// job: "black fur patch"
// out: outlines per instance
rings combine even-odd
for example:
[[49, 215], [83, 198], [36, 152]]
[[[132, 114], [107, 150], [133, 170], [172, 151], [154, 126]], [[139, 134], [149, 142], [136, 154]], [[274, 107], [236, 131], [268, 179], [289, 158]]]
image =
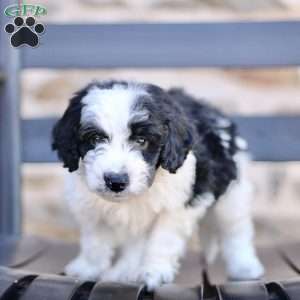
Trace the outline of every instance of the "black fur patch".
[[[207, 192], [212, 193], [217, 200], [226, 190], [232, 180], [236, 179], [237, 175], [237, 168], [232, 156], [238, 151], [234, 141], [236, 134], [236, 127], [231, 121], [220, 112], [201, 101], [197, 101], [179, 89], [173, 89], [168, 92], [174, 101], [180, 104], [193, 129], [193, 135], [194, 141], [192, 150], [195, 155], [197, 160], [196, 167], [196, 177], [193, 196], [187, 205], [196, 205], [195, 200], [197, 196]], [[232, 138], [228, 141], [229, 147], [223, 147], [220, 135], [221, 131], [227, 133]], [[221, 119], [228, 120], [229, 125], [225, 128], [220, 128], [217, 121]]]
[[153, 85], [146, 85], [146, 89], [154, 101], [154, 106], [150, 111], [160, 122], [164, 127], [164, 137], [162, 150], [160, 154], [159, 165], [171, 173], [175, 173], [179, 167], [181, 167], [189, 151], [192, 149], [193, 139], [192, 129], [189, 125], [189, 123], [185, 116], [184, 112], [181, 107], [176, 101], [173, 101], [172, 97], [162, 89]]

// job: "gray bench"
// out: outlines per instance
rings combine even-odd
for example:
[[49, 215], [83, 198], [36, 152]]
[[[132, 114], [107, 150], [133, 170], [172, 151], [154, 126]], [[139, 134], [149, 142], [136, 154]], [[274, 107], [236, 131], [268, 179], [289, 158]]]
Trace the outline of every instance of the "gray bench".
[[[26, 270], [57, 273], [74, 252], [75, 246], [31, 238], [19, 238], [21, 231], [21, 163], [57, 162], [57, 158], [50, 148], [50, 131], [56, 118], [32, 119], [20, 119], [20, 102], [22, 98], [20, 90], [20, 73], [26, 68], [79, 69], [127, 67], [142, 68], [220, 67], [225, 68], [253, 68], [294, 67], [300, 65], [300, 21], [260, 22], [198, 23], [188, 24], [93, 24], [85, 25], [75, 24], [65, 25], [47, 24], [41, 47], [34, 49], [28, 48], [12, 49], [3, 28], [8, 19], [1, 17], [0, 22], [0, 179], [0, 235], [0, 265], [17, 268], [23, 266]], [[184, 289], [180, 287], [163, 289], [153, 296], [156, 299], [251, 299], [282, 299], [300, 299], [300, 286], [297, 281], [272, 281], [298, 276], [300, 268], [300, 256], [295, 254], [300, 248], [299, 243], [266, 252], [264, 260], [269, 269], [270, 281], [246, 285], [232, 285], [212, 286], [198, 271], [199, 283], [203, 282], [204, 289]], [[260, 161], [300, 161], [300, 116], [274, 115], [270, 116], [232, 116], [239, 124], [242, 133], [248, 141], [255, 160]], [[35, 293], [35, 289], [40, 292], [50, 281], [52, 285], [79, 300], [80, 290], [92, 292], [92, 300], [105, 291], [113, 297], [104, 299], [119, 299], [120, 291], [117, 286], [97, 287], [90, 283], [77, 283], [65, 277], [55, 275], [38, 277], [32, 274], [4, 268], [0, 270], [0, 299], [10, 299], [8, 296], [20, 289], [22, 293], [31, 286], [29, 293]], [[141, 289], [137, 287], [123, 287], [128, 295], [141, 295]], [[222, 274], [211, 269], [208, 273], [217, 278]], [[1, 0], [0, 13], [9, 1]], [[193, 262], [188, 264], [192, 268]]]

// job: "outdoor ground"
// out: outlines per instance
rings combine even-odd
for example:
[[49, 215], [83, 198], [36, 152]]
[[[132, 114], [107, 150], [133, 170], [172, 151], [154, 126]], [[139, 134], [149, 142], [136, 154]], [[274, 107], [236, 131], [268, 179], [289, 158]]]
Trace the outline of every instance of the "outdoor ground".
[[[177, 86], [183, 87], [194, 96], [206, 99], [230, 114], [300, 114], [300, 74], [297, 68], [288, 69], [255, 70], [204, 69], [148, 70], [121, 69], [84, 71], [74, 70], [63, 71], [49, 70], [25, 70], [22, 75], [22, 86], [23, 92], [22, 111], [23, 117], [35, 117], [61, 114], [73, 92], [92, 79], [108, 79], [113, 78], [130, 79], [155, 83], [164, 87]], [[140, 21], [179, 21], [183, 22], [198, 21], [300, 19], [300, 0], [240, 0], [202, 0], [176, 0], [172, 1], [152, 0], [143, 1], [133, 0], [77, 0], [71, 1], [47, 0], [30, 2], [44, 4], [48, 9], [48, 15], [42, 21], [57, 22], [117, 22]], [[300, 216], [300, 163], [253, 163], [251, 174], [255, 187], [254, 211], [258, 230], [258, 241], [263, 244], [270, 243], [270, 235], [279, 222], [293, 236], [297, 237], [297, 229], [294, 225]], [[26, 164], [23, 168], [25, 225], [25, 232], [27, 233], [72, 240], [77, 236], [76, 227], [64, 204], [63, 197], [63, 185], [64, 171], [60, 165], [45, 164], [41, 165]]]

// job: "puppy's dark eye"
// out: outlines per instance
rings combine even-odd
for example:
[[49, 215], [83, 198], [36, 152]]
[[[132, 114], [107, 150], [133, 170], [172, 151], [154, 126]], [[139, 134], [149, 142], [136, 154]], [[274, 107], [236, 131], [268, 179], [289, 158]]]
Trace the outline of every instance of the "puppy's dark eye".
[[147, 148], [148, 144], [148, 142], [145, 138], [141, 137], [137, 137], [134, 141], [137, 146], [139, 146], [139, 147], [144, 149]]
[[91, 144], [95, 145], [100, 143], [104, 143], [108, 141], [108, 137], [107, 137], [103, 135], [97, 134], [93, 134], [93, 135], [89, 137], [89, 140]]
[[81, 141], [89, 144], [95, 146], [96, 144], [108, 142], [109, 139], [107, 135], [101, 130], [96, 129], [92, 126], [87, 126], [83, 128], [82, 128], [80, 132], [80, 137]]

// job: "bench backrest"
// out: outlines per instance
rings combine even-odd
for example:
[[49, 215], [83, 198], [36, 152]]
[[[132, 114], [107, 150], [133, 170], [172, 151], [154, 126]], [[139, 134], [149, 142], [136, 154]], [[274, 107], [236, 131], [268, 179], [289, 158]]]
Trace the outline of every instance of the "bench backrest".
[[[35, 49], [25, 47], [15, 49], [11, 47], [3, 28], [8, 19], [0, 17], [0, 69], [3, 76], [0, 88], [0, 233], [19, 234], [21, 229], [20, 177], [20, 163], [25, 162], [56, 162], [57, 158], [50, 148], [50, 134], [55, 118], [51, 118], [24, 120], [20, 120], [20, 82], [19, 78], [21, 70], [27, 68], [52, 68], [56, 69], [77, 68], [158, 68], [205, 67], [248, 68], [300, 66], [300, 21], [262, 22], [247, 22], [175, 24], [91, 24], [87, 25], [73, 24], [64, 25], [48, 24], [41, 46]], [[240, 125], [241, 132], [249, 142], [254, 158], [259, 161], [293, 161], [300, 160], [300, 116], [288, 116], [233, 116]], [[8, 4], [8, 0], [1, 0], [0, 13]]]

